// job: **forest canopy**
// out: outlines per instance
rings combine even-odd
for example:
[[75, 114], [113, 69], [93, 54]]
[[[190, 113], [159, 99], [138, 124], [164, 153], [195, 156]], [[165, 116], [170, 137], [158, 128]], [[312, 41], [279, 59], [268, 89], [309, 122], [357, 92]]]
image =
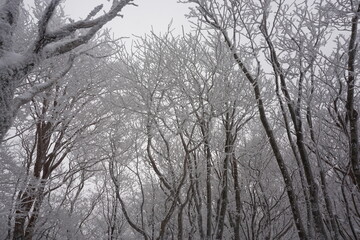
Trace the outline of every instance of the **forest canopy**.
[[98, 5], [84, 20], [69, 20], [60, 0], [35, 1], [34, 9], [25, 8], [21, 0], [4, 0], [0, 8], [0, 233], [6, 239], [160, 239], [260, 239], [357, 239], [360, 234], [360, 174], [358, 114], [359, 110], [359, 32], [360, 2], [341, 0], [183, 0], [178, 3], [189, 5], [188, 17], [192, 24], [191, 31], [176, 34], [170, 29], [164, 33], [150, 32], [135, 38], [130, 47], [112, 36], [111, 29], [104, 29], [105, 24], [120, 16], [123, 8], [135, 4], [129, 0], [114, 0], [106, 12]]

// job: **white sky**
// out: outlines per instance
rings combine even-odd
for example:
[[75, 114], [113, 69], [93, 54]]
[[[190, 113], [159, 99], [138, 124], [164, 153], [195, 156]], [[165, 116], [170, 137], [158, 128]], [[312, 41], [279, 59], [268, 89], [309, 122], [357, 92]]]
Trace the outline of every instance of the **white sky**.
[[[189, 4], [185, 4], [177, 3], [177, 0], [136, 0], [133, 2], [139, 6], [137, 7], [130, 5], [125, 7], [122, 12], [123, 18], [117, 18], [113, 20], [104, 27], [112, 28], [116, 37], [122, 37], [126, 36], [130, 37], [133, 35], [143, 35], [150, 32], [152, 28], [155, 33], [166, 31], [171, 20], [173, 20], [172, 28], [176, 28], [176, 32], [181, 32], [181, 26], [184, 26], [185, 30], [190, 30], [190, 25], [184, 14], [188, 13]], [[75, 20], [81, 18], [86, 17], [89, 12], [96, 6], [103, 3], [108, 7], [110, 3], [106, 0], [66, 0], [64, 4], [66, 13], [73, 17]]]

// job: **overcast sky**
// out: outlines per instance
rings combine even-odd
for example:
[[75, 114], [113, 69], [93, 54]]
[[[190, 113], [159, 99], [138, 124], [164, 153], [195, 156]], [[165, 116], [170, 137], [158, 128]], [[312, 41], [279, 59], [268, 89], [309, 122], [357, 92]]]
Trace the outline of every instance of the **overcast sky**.
[[[135, 0], [134, 3], [138, 5], [138, 7], [132, 6], [127, 6], [123, 9], [122, 13], [125, 17], [114, 19], [111, 23], [106, 25], [107, 27], [111, 27], [115, 33], [117, 37], [136, 35], [142, 35], [149, 32], [153, 28], [154, 32], [165, 32], [171, 20], [173, 20], [173, 28], [176, 28], [179, 33], [181, 32], [181, 26], [183, 25], [185, 29], [189, 29], [190, 25], [187, 20], [184, 14], [188, 13], [189, 4], [185, 4], [177, 3], [178, 0]], [[66, 0], [64, 4], [66, 13], [67, 13], [75, 18], [82, 18], [88, 14], [94, 7], [102, 3], [107, 3], [107, 0]], [[108, 8], [110, 3], [106, 4]]]

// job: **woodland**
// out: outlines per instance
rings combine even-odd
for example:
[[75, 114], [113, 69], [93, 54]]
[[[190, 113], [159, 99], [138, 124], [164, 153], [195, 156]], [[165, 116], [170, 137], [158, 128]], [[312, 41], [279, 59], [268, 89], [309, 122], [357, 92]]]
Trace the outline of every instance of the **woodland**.
[[359, 116], [360, 106], [359, 75], [360, 68], [359, 35], [360, 0], [182, 0], [177, 3], [189, 5], [188, 19], [192, 23], [191, 31], [175, 34], [170, 23], [168, 31], [162, 33], [150, 32], [132, 39], [131, 47], [113, 36], [112, 29], [106, 29], [106, 23], [120, 17], [122, 9], [142, 2], [127, 0], [111, 0], [108, 11], [98, 5], [85, 19], [73, 20], [67, 15], [61, 0], [34, 0], [34, 8], [29, 8], [20, 0], [1, 0], [0, 5], [0, 240], [139, 240], [187, 239], [192, 240], [293, 240], [355, 240], [360, 239], [360, 175]]

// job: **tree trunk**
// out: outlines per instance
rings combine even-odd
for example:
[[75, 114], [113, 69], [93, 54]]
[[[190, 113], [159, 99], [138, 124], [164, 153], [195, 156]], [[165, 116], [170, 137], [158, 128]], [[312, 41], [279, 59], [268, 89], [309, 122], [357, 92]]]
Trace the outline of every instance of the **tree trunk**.
[[234, 155], [232, 158], [232, 173], [234, 184], [235, 199], [236, 211], [235, 215], [234, 232], [234, 239], [236, 240], [240, 240], [240, 232], [241, 216], [241, 212], [242, 206], [240, 194], [240, 188], [238, 172], [237, 160], [236, 159]]
[[349, 145], [349, 154], [351, 167], [356, 183], [358, 189], [360, 192], [360, 171], [359, 150], [358, 127], [358, 113], [355, 109], [354, 97], [356, 85], [355, 69], [355, 65], [357, 49], [358, 45], [357, 41], [358, 41], [357, 37], [358, 25], [360, 9], [360, 3], [354, 16], [351, 21], [352, 24], [351, 29], [351, 33], [349, 45], [348, 50], [348, 67], [347, 88], [346, 113], [349, 120], [349, 130], [350, 134]]
[[209, 128], [209, 123], [202, 119], [201, 124], [201, 131], [203, 136], [204, 142], [204, 149], [206, 160], [206, 207], [207, 211], [206, 228], [206, 239], [211, 239], [212, 233], [212, 193], [211, 178], [212, 166], [211, 161], [212, 157], [210, 149]]

